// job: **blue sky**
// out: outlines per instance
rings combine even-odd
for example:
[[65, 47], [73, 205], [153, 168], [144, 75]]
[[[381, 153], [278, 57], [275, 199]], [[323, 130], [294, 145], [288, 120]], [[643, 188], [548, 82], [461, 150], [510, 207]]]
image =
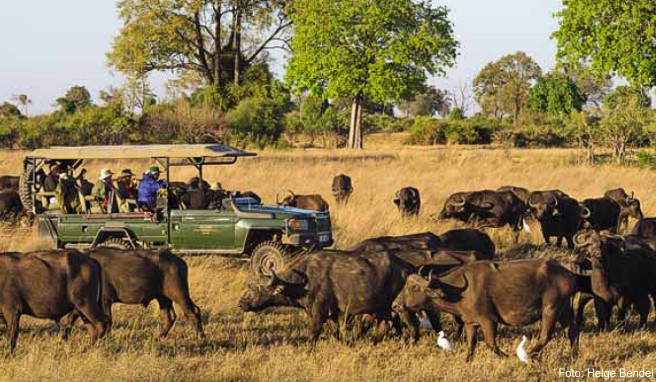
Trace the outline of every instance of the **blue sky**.
[[[107, 67], [105, 54], [110, 48], [112, 38], [120, 28], [114, 0], [48, 0], [14, 1], [4, 0], [0, 10], [0, 102], [10, 99], [13, 94], [26, 93], [32, 98], [31, 114], [48, 112], [53, 109], [53, 101], [73, 85], [85, 85], [96, 99], [101, 89], [120, 84], [121, 78]], [[461, 48], [456, 67], [448, 71], [446, 78], [435, 79], [430, 82], [450, 91], [471, 80], [485, 64], [506, 54], [521, 50], [528, 52], [545, 70], [554, 66], [555, 44], [549, 37], [558, 25], [552, 16], [561, 6], [561, 0], [436, 0], [435, 4], [446, 5], [451, 11], [451, 16]], [[163, 94], [163, 76], [155, 76], [153, 86], [157, 93]], [[280, 58], [273, 66], [278, 73], [282, 72], [284, 64]]]

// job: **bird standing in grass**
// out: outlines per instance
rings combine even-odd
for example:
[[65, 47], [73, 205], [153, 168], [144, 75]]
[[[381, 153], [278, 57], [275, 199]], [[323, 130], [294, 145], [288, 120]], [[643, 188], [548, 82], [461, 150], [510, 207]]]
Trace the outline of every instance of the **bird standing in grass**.
[[453, 351], [451, 343], [449, 341], [445, 336], [445, 335], [444, 331], [440, 331], [438, 336], [438, 340], [437, 343], [439, 347], [448, 352], [452, 352]]
[[530, 363], [530, 359], [528, 354], [525, 348], [525, 345], [527, 341], [527, 337], [523, 336], [521, 341], [517, 348], [516, 352], [517, 356], [520, 360], [522, 362], [527, 364]]

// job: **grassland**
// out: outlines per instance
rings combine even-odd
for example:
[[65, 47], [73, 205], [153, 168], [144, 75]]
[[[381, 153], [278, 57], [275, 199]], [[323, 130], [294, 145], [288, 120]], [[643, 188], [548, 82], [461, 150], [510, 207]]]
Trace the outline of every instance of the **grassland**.
[[[0, 380], [133, 381], [140, 380], [173, 381], [207, 380], [236, 381], [337, 381], [528, 380], [537, 381], [558, 379], [558, 368], [582, 370], [590, 368], [613, 370], [650, 368], [656, 366], [656, 336], [653, 330], [600, 333], [594, 332], [591, 314], [581, 339], [581, 357], [570, 364], [568, 344], [562, 332], [545, 348], [540, 361], [527, 366], [520, 364], [517, 358], [497, 359], [483, 343], [479, 345], [474, 362], [464, 364], [465, 346], [459, 343], [455, 354], [443, 354], [436, 346], [436, 334], [425, 332], [419, 344], [413, 345], [400, 340], [388, 340], [375, 347], [366, 338], [348, 346], [325, 337], [312, 352], [308, 345], [308, 319], [300, 310], [278, 309], [259, 314], [244, 314], [237, 309], [236, 303], [244, 286], [252, 281], [246, 261], [213, 257], [189, 257], [192, 296], [203, 310], [207, 340], [196, 340], [191, 326], [179, 321], [166, 341], [156, 339], [159, 319], [156, 307], [116, 306], [113, 332], [95, 346], [90, 346], [85, 332], [80, 326], [67, 342], [60, 342], [55, 324], [24, 318], [16, 355], [8, 356], [5, 339], [0, 340]], [[535, 189], [560, 188], [579, 198], [601, 195], [605, 189], [621, 186], [636, 192], [648, 216], [656, 213], [656, 173], [647, 170], [606, 166], [592, 168], [581, 165], [578, 153], [570, 150], [526, 150], [506, 152], [501, 150], [468, 148], [403, 149], [392, 144], [363, 152], [323, 151], [262, 152], [259, 158], [240, 161], [237, 165], [208, 170], [205, 176], [229, 189], [254, 190], [271, 203], [277, 195], [291, 189], [298, 193], [320, 193], [330, 201], [330, 179], [340, 172], [353, 177], [355, 191], [347, 207], [331, 209], [338, 248], [346, 248], [368, 237], [387, 234], [393, 235], [423, 231], [441, 232], [454, 227], [453, 223], [435, 223], [429, 215], [438, 212], [446, 196], [454, 191], [498, 187], [509, 183]], [[396, 189], [410, 185], [420, 188], [424, 208], [418, 219], [402, 220], [390, 201]], [[27, 231], [4, 230], [2, 237], [2, 249], [27, 250], [38, 246]], [[522, 333], [535, 339], [538, 326], [524, 328], [501, 328], [500, 347], [513, 355]], [[0, 156], [0, 174], [16, 173], [20, 168], [22, 153], [4, 151]], [[507, 229], [488, 231], [503, 252], [512, 246], [512, 236]], [[110, 162], [102, 165], [117, 170], [127, 166], [139, 172], [148, 164]], [[522, 256], [559, 256], [564, 253], [542, 248]], [[539, 242], [535, 232], [533, 237], [523, 233], [521, 242]], [[183, 180], [190, 177], [192, 172], [181, 172], [173, 175]], [[102, 164], [92, 163], [88, 167], [94, 175]]]

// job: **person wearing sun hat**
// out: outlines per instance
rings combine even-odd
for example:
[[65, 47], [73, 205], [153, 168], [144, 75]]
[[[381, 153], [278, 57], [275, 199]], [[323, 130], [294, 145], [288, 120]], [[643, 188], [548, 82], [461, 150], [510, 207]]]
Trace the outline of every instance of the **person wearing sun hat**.
[[116, 198], [116, 189], [113, 184], [113, 177], [114, 173], [109, 169], [105, 168], [100, 171], [100, 175], [98, 181], [94, 187], [93, 194], [100, 205], [104, 213], [118, 213], [118, 206]]
[[143, 174], [143, 178], [139, 184], [137, 195], [137, 202], [138, 206], [146, 210], [155, 211], [157, 206], [157, 197], [158, 191], [166, 186], [165, 183], [159, 180], [160, 174], [160, 169], [156, 166], [152, 166]]
[[135, 174], [129, 169], [123, 169], [118, 177], [116, 181], [117, 185], [117, 195], [119, 199], [119, 207], [120, 211], [126, 213], [134, 211], [134, 206], [136, 205], [137, 193], [136, 185], [134, 179]]

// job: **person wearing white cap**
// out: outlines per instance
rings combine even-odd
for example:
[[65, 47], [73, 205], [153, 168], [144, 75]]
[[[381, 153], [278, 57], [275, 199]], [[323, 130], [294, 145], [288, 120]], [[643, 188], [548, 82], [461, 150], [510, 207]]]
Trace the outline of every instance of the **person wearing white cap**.
[[113, 177], [114, 173], [109, 169], [104, 168], [100, 172], [99, 180], [94, 187], [93, 193], [99, 203], [102, 210], [106, 213], [114, 213], [118, 212], [118, 207], [116, 199], [116, 189], [113, 184]]

